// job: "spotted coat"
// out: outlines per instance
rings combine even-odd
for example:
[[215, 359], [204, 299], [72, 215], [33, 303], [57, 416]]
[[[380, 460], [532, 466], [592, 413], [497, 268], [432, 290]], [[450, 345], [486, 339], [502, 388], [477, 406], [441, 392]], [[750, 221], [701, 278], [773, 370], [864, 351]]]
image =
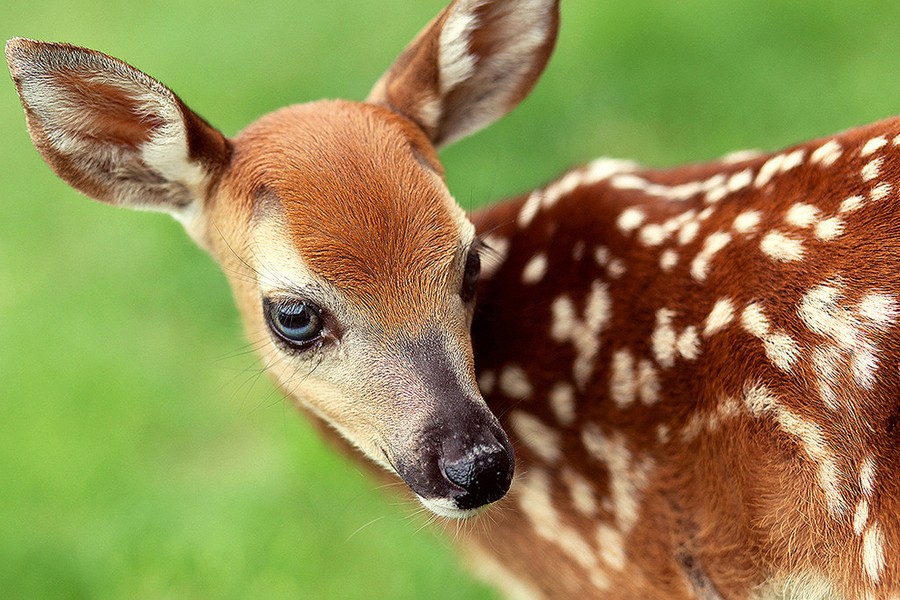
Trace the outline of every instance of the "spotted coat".
[[[900, 585], [900, 508], [898, 428], [900, 272], [900, 120], [892, 120], [770, 154], [746, 153], [707, 164], [666, 171], [647, 170], [627, 162], [602, 159], [575, 170], [532, 194], [483, 210], [473, 217], [491, 247], [472, 334], [479, 376], [485, 398], [513, 438], [519, 474], [504, 507], [495, 512], [474, 546], [485, 546], [537, 596], [652, 598], [734, 598], [778, 596], [779, 585], [804, 597], [896, 598]], [[541, 548], [525, 555], [514, 550], [527, 543]]]

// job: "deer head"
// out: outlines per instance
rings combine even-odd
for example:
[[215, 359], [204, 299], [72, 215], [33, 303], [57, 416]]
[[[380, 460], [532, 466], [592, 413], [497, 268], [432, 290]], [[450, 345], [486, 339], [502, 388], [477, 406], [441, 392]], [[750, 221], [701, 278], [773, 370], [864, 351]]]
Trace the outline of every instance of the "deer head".
[[475, 383], [470, 333], [481, 243], [445, 184], [436, 148], [479, 130], [509, 112], [534, 85], [551, 52], [557, 33], [558, 7], [553, 0], [496, 1], [456, 0], [420, 33], [376, 85], [365, 102], [323, 101], [291, 106], [264, 116], [230, 140], [193, 112], [170, 89], [123, 62], [93, 50], [16, 38], [7, 43], [6, 56], [24, 107], [32, 140], [44, 159], [60, 177], [87, 196], [115, 205], [170, 213], [224, 267], [251, 339], [266, 339], [260, 353], [269, 371], [290, 397], [331, 426], [375, 462], [398, 474], [429, 509], [444, 516], [465, 517], [506, 494], [515, 465], [509, 439], [485, 404]]

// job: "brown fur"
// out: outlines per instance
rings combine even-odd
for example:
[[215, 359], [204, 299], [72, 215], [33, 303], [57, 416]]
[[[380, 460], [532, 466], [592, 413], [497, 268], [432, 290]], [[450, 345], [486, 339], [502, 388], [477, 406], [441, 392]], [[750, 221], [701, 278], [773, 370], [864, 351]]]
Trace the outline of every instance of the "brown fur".
[[[440, 176], [426, 164], [437, 161], [433, 150], [419, 129], [396, 114], [379, 107], [336, 101], [289, 107], [261, 119], [235, 139], [235, 159], [224, 184], [235, 198], [257, 198], [260, 193], [272, 193], [284, 207], [289, 232], [304, 263], [328, 282], [338, 285], [365, 309], [377, 315], [375, 321], [392, 330], [416, 314], [423, 319], [433, 317], [438, 308], [427, 304], [446, 286], [450, 267], [446, 259], [456, 260], [458, 240], [447, 210], [447, 198], [440, 196], [432, 181]], [[425, 156], [425, 166], [415, 157]]]

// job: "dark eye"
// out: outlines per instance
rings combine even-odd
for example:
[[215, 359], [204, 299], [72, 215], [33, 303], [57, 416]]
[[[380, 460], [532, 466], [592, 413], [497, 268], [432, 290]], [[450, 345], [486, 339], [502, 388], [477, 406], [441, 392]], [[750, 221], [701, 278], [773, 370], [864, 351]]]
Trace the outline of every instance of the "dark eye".
[[468, 302], [474, 298], [481, 269], [481, 264], [480, 257], [477, 251], [471, 251], [467, 257], [460, 294], [463, 301]]
[[323, 337], [324, 326], [321, 309], [308, 302], [302, 301], [265, 301], [265, 312], [270, 328], [282, 339], [293, 346], [304, 349]]

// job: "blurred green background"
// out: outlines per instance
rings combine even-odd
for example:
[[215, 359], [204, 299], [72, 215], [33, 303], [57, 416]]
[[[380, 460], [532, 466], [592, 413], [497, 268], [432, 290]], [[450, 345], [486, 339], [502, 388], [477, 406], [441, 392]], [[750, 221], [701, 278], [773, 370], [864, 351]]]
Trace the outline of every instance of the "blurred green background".
[[[414, 506], [376, 485], [323, 445], [274, 390], [244, 341], [223, 275], [167, 217], [116, 210], [84, 199], [56, 179], [31, 147], [11, 81], [0, 88], [0, 196], [4, 208], [0, 226], [0, 598], [493, 598], [492, 591], [462, 575], [446, 539], [428, 528]], [[444, 152], [452, 191], [467, 208], [538, 185], [572, 164], [605, 154], [661, 166], [703, 160], [746, 146], [770, 149], [900, 112], [900, 3], [686, 0], [564, 1], [562, 32], [555, 57], [537, 90], [510, 118]], [[443, 5], [435, 0], [254, 1], [238, 5], [178, 0], [126, 3], [92, 0], [33, 0], [6, 4], [0, 11], [1, 37], [22, 36], [76, 43], [113, 53], [163, 81], [224, 132], [232, 135], [258, 115], [286, 104], [324, 97], [361, 98], [402, 47]]]

